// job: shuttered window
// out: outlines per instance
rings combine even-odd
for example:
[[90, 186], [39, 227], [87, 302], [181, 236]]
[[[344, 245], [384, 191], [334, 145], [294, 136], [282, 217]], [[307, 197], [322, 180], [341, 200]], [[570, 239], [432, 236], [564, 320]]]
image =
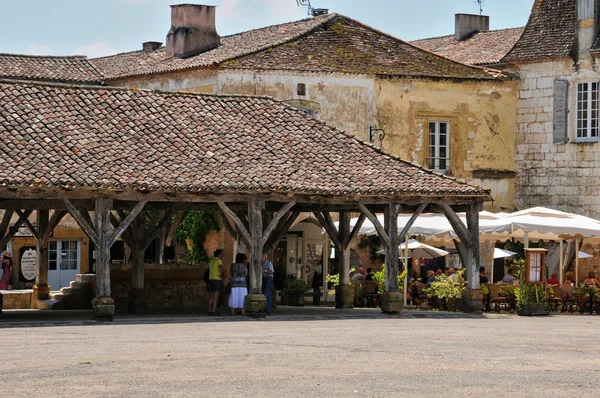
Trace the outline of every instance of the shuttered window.
[[445, 121], [429, 121], [429, 147], [428, 168], [438, 171], [443, 172], [450, 170], [449, 138], [449, 122]]
[[554, 81], [553, 110], [554, 114], [553, 121], [553, 143], [563, 143], [567, 142], [567, 136], [568, 94], [568, 80], [558, 79]]

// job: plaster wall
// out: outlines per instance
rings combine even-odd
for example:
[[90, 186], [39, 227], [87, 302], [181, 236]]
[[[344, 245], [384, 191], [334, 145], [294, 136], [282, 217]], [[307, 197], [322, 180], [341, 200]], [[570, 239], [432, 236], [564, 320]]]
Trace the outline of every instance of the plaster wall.
[[[519, 93], [517, 115], [517, 152], [515, 158], [515, 167], [518, 173], [515, 184], [515, 204], [522, 208], [537, 206], [544, 206], [577, 213], [596, 218], [600, 218], [600, 167], [600, 142], [576, 142], [576, 106], [577, 84], [581, 82], [600, 81], [600, 76], [594, 63], [589, 57], [580, 59], [576, 68], [571, 60], [522, 65], [518, 68], [521, 78]], [[568, 142], [553, 144], [553, 88], [555, 79], [565, 79], [569, 81], [568, 96]]]
[[[514, 171], [517, 80], [511, 80], [492, 82], [456, 82], [400, 79], [383, 79], [376, 82], [377, 125], [387, 132], [383, 145], [385, 149], [403, 158], [427, 167], [428, 147], [429, 143], [428, 128], [430, 121], [448, 121], [450, 125], [450, 174], [463, 179], [472, 180], [474, 171], [489, 170]], [[511, 209], [512, 205], [513, 177], [490, 177], [484, 181], [484, 186], [491, 188], [495, 203], [486, 203], [486, 210]]]

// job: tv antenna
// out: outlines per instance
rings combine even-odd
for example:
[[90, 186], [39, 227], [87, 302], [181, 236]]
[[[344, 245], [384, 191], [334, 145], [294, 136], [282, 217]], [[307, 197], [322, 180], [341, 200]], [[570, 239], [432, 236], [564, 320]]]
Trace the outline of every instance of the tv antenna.
[[305, 7], [307, 10], [307, 15], [317, 16], [321, 15], [326, 14], [328, 13], [329, 9], [321, 8], [315, 8], [311, 6], [310, 0], [296, 0], [297, 5], [300, 7]]
[[480, 15], [483, 15], [483, 6], [485, 2], [485, 0], [474, 0], [474, 4], [475, 3], [478, 5], [479, 9]]

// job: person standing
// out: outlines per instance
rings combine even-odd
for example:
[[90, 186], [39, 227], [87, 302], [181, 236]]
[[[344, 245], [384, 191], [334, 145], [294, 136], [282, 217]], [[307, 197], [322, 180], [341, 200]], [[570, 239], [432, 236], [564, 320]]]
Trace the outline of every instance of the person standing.
[[266, 298], [266, 314], [270, 316], [272, 309], [272, 290], [273, 282], [274, 268], [272, 262], [267, 259], [267, 254], [263, 252], [261, 259], [263, 273], [262, 282], [262, 291]]
[[229, 299], [229, 306], [231, 309], [231, 316], [235, 315], [236, 309], [241, 309], [241, 314], [244, 315], [244, 299], [248, 292], [246, 280], [247, 270], [247, 256], [243, 253], [238, 253], [235, 259], [235, 263], [231, 265], [230, 275], [231, 277], [231, 293]]
[[0, 266], [3, 272], [0, 281], [0, 290], [9, 290], [12, 275], [11, 270], [12, 263], [10, 253], [8, 252], [4, 252], [1, 257], [0, 262]]
[[208, 315], [222, 315], [217, 312], [217, 308], [220, 294], [224, 290], [223, 277], [224, 273], [222, 261], [223, 255], [223, 249], [217, 249], [214, 253], [214, 257], [210, 259], [208, 266], [209, 268], [209, 290], [210, 288], [209, 308]]

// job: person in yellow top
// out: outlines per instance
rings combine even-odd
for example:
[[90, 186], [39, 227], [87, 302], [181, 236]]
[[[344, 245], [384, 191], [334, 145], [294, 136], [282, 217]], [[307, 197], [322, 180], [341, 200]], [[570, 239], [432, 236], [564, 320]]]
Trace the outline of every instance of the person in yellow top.
[[217, 308], [220, 294], [224, 289], [224, 285], [223, 281], [224, 271], [222, 262], [223, 254], [223, 249], [217, 249], [214, 253], [214, 257], [210, 259], [208, 264], [209, 272], [209, 291], [210, 289], [209, 308], [208, 315], [222, 315], [217, 312]]

